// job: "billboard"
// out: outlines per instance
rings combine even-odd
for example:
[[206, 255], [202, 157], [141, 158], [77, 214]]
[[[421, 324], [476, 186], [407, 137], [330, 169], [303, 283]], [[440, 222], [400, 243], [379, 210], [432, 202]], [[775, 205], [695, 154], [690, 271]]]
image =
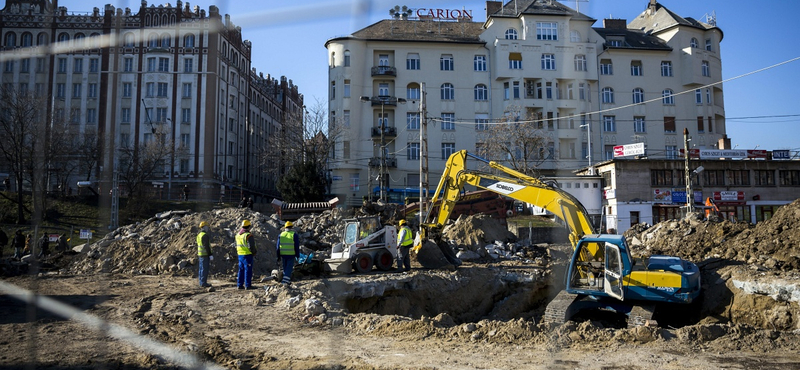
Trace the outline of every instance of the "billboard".
[[614, 146], [613, 150], [614, 152], [614, 157], [632, 156], [639, 155], [645, 155], [645, 143], [637, 143], [635, 144], [629, 144], [617, 146]]

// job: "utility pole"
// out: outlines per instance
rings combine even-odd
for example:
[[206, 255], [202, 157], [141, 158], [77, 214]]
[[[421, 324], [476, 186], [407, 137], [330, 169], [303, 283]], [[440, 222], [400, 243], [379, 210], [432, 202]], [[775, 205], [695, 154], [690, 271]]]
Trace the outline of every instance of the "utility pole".
[[585, 124], [580, 126], [582, 127], [586, 127], [587, 129], [587, 145], [589, 168], [589, 173], [590, 175], [594, 175], [594, 170], [592, 166], [592, 157], [591, 136], [591, 126], [590, 121]]
[[426, 99], [425, 82], [421, 83], [420, 102], [419, 110], [420, 114], [420, 168], [420, 206], [419, 210], [421, 223], [425, 220], [427, 215], [428, 169], [427, 144], [427, 130], [426, 107]]
[[689, 165], [689, 146], [688, 144], [691, 139], [689, 137], [688, 129], [685, 127], [683, 132], [684, 138], [684, 146], [685, 168], [686, 197], [686, 208], [687, 214], [694, 211], [693, 200], [693, 196], [691, 184], [691, 173]]

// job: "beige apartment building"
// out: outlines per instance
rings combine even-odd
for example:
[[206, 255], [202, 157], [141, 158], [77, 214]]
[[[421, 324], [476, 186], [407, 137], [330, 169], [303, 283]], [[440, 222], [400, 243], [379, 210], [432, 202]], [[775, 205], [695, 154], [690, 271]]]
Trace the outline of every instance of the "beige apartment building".
[[[346, 205], [357, 205], [377, 186], [382, 172], [387, 189], [420, 188], [420, 151], [427, 142], [429, 185], [434, 188], [448, 155], [457, 150], [479, 151], [481, 130], [512, 112], [519, 112], [520, 119], [536, 119], [547, 146], [546, 159], [539, 170], [547, 176], [564, 176], [591, 163], [613, 158], [613, 146], [645, 142], [649, 158], [678, 158], [683, 128], [688, 128], [698, 149], [715, 148], [720, 139], [725, 137], [724, 101], [721, 80], [720, 42], [723, 35], [713, 19], [706, 23], [678, 16], [654, 0], [642, 0], [646, 10], [629, 22], [619, 19], [603, 20], [603, 27], [593, 27], [598, 21], [553, 0], [530, 0], [506, 2], [486, 1], [486, 22], [474, 22], [475, 13], [468, 11], [410, 11], [376, 23], [347, 36], [326, 41], [329, 59], [329, 102], [331, 123], [336, 127], [335, 150], [331, 154], [332, 190]], [[423, 110], [419, 104], [423, 93], [427, 101]], [[422, 128], [427, 140], [420, 140]]]

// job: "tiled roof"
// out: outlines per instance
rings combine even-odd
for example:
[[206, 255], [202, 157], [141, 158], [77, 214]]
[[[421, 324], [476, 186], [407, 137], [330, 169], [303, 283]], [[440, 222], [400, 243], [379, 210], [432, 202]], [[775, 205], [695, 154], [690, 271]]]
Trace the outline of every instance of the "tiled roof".
[[490, 17], [517, 17], [521, 15], [546, 15], [569, 16], [573, 19], [580, 20], [595, 21], [595, 19], [578, 12], [554, 0], [510, 0], [498, 11], [490, 15]]
[[634, 29], [641, 30], [648, 33], [656, 33], [677, 26], [687, 26], [705, 30], [715, 28], [715, 26], [702, 22], [696, 20], [692, 18], [684, 18], [674, 13], [659, 3], [655, 3], [654, 11], [649, 7], [627, 25], [629, 29]]
[[473, 43], [484, 44], [479, 35], [483, 32], [483, 23], [465, 21], [457, 22], [448, 22], [421, 20], [399, 20], [389, 19], [380, 21], [353, 33], [351, 36], [338, 38], [343, 40], [348, 38], [370, 40], [440, 42], [465, 43]]
[[612, 46], [607, 46], [607, 48], [614, 49], [639, 49], [662, 50], [669, 51], [673, 49], [665, 43], [662, 39], [639, 30], [625, 29], [593, 28], [600, 36], [607, 40], [609, 36], [623, 36], [625, 40], [623, 45], [618, 47]]

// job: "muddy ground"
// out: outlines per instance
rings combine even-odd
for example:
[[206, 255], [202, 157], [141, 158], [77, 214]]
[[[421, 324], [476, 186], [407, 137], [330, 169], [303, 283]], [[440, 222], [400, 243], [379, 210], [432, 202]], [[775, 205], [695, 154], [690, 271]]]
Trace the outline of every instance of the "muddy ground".
[[[665, 306], [655, 313], [659, 326], [627, 329], [611, 314], [580, 318], [557, 327], [540, 322], [547, 302], [559, 289], [569, 245], [543, 245], [520, 241], [490, 241], [464, 231], [463, 223], [478, 225], [482, 235], [496, 227], [488, 220], [465, 219], [455, 224], [451, 244], [479, 256], [454, 271], [422, 269], [416, 262], [411, 272], [310, 276], [285, 287], [266, 280], [250, 292], [235, 289], [235, 257], [229, 246], [234, 230], [245, 216], [253, 222], [261, 247], [256, 258], [256, 282], [274, 269], [273, 245], [280, 222], [272, 216], [232, 209], [193, 214], [177, 212], [121, 228], [106, 240], [45, 260], [40, 272], [1, 279], [3, 293], [19, 287], [79, 309], [60, 316], [21, 301], [36, 302], [32, 297], [13, 294], [0, 295], [0, 368], [101, 369], [190, 368], [192, 358], [211, 366], [240, 369], [687, 369], [800, 369], [800, 276], [795, 268], [800, 230], [800, 202], [777, 211], [773, 219], [758, 225], [732, 224], [727, 221], [690, 218], [637, 228], [626, 235], [636, 255], [668, 253], [690, 259], [703, 267], [703, 298], [689, 306]], [[297, 221], [307, 251], [323, 255], [333, 242], [342, 218], [352, 216], [335, 211]], [[212, 241], [216, 248], [210, 290], [197, 287], [191, 241], [201, 219], [213, 224]], [[107, 325], [96, 331], [81, 323], [82, 312], [107, 320]], [[177, 360], [141, 343], [142, 338], [155, 341], [159, 349], [190, 355]], [[121, 335], [115, 325], [130, 331]]]

